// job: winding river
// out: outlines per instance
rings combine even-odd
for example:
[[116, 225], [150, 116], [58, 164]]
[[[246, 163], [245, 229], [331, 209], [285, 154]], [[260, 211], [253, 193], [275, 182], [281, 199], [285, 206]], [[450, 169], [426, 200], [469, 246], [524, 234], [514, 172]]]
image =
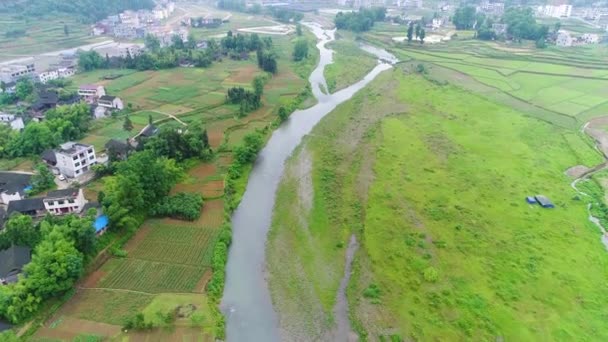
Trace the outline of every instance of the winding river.
[[339, 105], [349, 99], [382, 72], [391, 68], [391, 64], [396, 62], [396, 58], [384, 50], [368, 46], [362, 47], [367, 51], [376, 55], [379, 59], [379, 64], [359, 82], [333, 94], [325, 94], [321, 89], [327, 89], [326, 81], [323, 75], [325, 66], [332, 63], [332, 51], [324, 46], [335, 39], [335, 30], [326, 30], [313, 23], [305, 23], [319, 40], [317, 46], [320, 51], [320, 62], [311, 74], [309, 78], [313, 94], [319, 103], [310, 108], [294, 112], [286, 122], [273, 133], [267, 144], [260, 153], [252, 171], [242, 201], [232, 216], [233, 242], [230, 248], [226, 272], [226, 282], [222, 305], [222, 309], [227, 319], [227, 341], [260, 341], [271, 342], [280, 340], [277, 315], [273, 307], [265, 275], [265, 246], [267, 234], [271, 223], [275, 194], [284, 170], [284, 163], [306, 134], [327, 114]]

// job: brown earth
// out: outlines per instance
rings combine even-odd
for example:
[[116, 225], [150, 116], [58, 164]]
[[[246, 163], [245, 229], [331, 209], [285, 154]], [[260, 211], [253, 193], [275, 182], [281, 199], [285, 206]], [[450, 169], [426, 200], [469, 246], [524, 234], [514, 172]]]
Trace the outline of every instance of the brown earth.
[[83, 283], [82, 282], [81, 287], [86, 288], [93, 288], [97, 287], [98, 282], [106, 275], [106, 272], [105, 272], [98, 270], [93, 272], [88, 276], [87, 276]]
[[207, 269], [197, 284], [193, 292], [198, 293], [203, 293], [205, 290], [207, 284], [210, 280], [213, 274], [212, 270], [211, 269]]

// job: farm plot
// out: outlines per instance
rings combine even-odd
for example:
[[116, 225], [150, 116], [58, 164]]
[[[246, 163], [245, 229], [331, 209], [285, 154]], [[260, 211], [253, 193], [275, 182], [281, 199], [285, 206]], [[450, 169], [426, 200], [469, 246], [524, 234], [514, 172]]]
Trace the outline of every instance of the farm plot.
[[148, 294], [132, 293], [128, 292], [111, 290], [81, 289], [69, 303], [62, 312], [64, 315], [86, 320], [118, 325], [122, 325], [126, 319], [133, 316], [133, 313], [143, 310], [146, 306], [152, 302], [154, 296]]
[[[124, 259], [114, 259], [109, 261], [103, 268], [110, 267], [114, 269], [105, 278], [100, 281], [99, 286], [103, 288], [126, 289], [124, 290], [140, 291], [146, 293], [166, 293], [189, 292], [195, 289], [196, 285], [205, 272], [205, 268], [147, 261], [137, 259], [128, 258]], [[173, 252], [180, 253], [179, 249]]]
[[217, 229], [204, 227], [179, 221], [171, 220], [162, 220], [150, 224], [150, 229], [142, 241], [130, 251], [129, 256], [134, 258], [151, 261], [160, 261], [167, 263], [195, 266], [211, 266], [212, 248], [217, 236]]

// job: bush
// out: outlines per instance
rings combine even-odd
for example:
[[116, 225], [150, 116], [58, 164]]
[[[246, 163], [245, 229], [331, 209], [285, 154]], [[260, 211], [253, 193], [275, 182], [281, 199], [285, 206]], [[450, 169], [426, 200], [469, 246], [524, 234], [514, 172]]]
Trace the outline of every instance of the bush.
[[380, 297], [381, 291], [377, 284], [371, 283], [363, 292], [363, 296], [366, 298], [372, 298], [376, 299]]
[[159, 204], [152, 208], [151, 213], [154, 216], [167, 216], [175, 218], [193, 221], [200, 218], [202, 206], [203, 206], [203, 199], [200, 194], [190, 193], [179, 193], [174, 196], [167, 197]]
[[433, 283], [437, 281], [438, 279], [438, 272], [433, 266], [426, 268], [423, 273], [423, 276], [425, 281]]

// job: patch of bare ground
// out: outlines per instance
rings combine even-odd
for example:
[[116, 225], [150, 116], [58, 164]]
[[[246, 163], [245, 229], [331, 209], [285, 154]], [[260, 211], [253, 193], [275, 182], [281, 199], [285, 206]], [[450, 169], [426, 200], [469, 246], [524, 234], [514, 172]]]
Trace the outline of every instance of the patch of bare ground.
[[82, 282], [81, 287], [86, 288], [93, 288], [97, 287], [98, 282], [106, 275], [106, 272], [101, 271], [97, 270], [88, 275], [84, 281]]
[[592, 137], [596, 142], [600, 151], [605, 155], [603, 156], [608, 156], [608, 117], [598, 117], [588, 122], [584, 129], [586, 133]]
[[194, 290], [194, 292], [199, 293], [203, 293], [205, 290], [207, 284], [210, 280], [212, 276], [213, 273], [211, 269], [207, 269], [197, 284]]
[[591, 169], [583, 165], [578, 165], [570, 168], [565, 171], [566, 175], [573, 179], [576, 179], [582, 176], [587, 173]]

